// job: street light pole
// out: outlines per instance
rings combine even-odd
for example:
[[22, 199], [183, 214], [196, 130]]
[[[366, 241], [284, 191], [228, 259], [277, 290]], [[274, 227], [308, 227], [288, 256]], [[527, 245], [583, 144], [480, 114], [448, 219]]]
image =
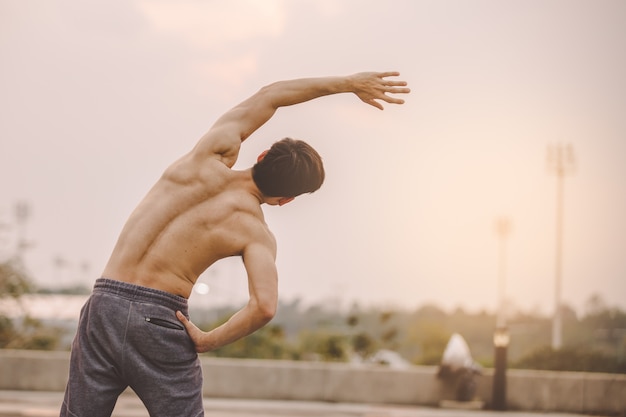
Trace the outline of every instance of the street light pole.
[[507, 359], [507, 352], [510, 341], [509, 333], [507, 327], [498, 327], [494, 333], [493, 341], [494, 345], [494, 370], [492, 382], [492, 394], [491, 409], [496, 410], [503, 411], [507, 409], [507, 385], [506, 381]]
[[507, 351], [510, 340], [508, 330], [506, 326], [505, 291], [506, 256], [506, 248], [505, 243], [511, 229], [511, 222], [506, 218], [503, 217], [496, 220], [496, 232], [499, 238], [498, 304], [496, 324], [493, 341], [494, 345], [494, 372], [492, 382], [492, 409], [497, 410], [507, 410], [506, 393], [506, 385]]
[[564, 196], [564, 178], [567, 174], [572, 173], [575, 167], [575, 163], [572, 146], [556, 145], [558, 146], [548, 148], [548, 161], [549, 169], [557, 176], [556, 209], [556, 228], [555, 261], [555, 301], [552, 332], [552, 349], [557, 350], [562, 347], [562, 319], [561, 315], [562, 279], [563, 226]]

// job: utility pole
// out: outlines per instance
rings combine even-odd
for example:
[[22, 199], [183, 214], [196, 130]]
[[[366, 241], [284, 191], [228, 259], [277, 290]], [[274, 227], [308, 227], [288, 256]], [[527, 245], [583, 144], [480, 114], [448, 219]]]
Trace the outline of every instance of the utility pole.
[[571, 145], [564, 146], [560, 144], [548, 147], [548, 169], [557, 177], [556, 208], [556, 230], [555, 265], [555, 301], [552, 331], [552, 349], [557, 350], [562, 347], [562, 330], [561, 307], [562, 274], [563, 232], [563, 212], [564, 180], [565, 176], [574, 172], [575, 164], [573, 149]]

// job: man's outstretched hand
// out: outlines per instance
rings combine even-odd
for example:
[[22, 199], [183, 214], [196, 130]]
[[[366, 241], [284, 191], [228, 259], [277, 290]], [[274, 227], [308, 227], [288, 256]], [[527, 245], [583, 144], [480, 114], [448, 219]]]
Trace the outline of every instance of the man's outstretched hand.
[[391, 80], [385, 78], [399, 76], [399, 72], [364, 72], [352, 75], [350, 78], [352, 85], [352, 92], [358, 96], [360, 100], [383, 111], [383, 105], [375, 100], [380, 100], [394, 104], [403, 104], [405, 100], [388, 95], [389, 94], [408, 94], [411, 90], [407, 87], [407, 81]]

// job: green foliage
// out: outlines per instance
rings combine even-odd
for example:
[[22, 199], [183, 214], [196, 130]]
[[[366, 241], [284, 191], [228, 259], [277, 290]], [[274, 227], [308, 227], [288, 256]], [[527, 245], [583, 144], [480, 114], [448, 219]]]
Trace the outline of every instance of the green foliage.
[[14, 349], [49, 350], [53, 350], [58, 346], [59, 340], [59, 332], [56, 328], [44, 326], [40, 321], [26, 316], [17, 328], [14, 328], [12, 334], [7, 343], [3, 348]]
[[346, 320], [347, 323], [350, 327], [354, 327], [358, 325], [359, 321], [359, 320], [358, 316], [354, 314], [350, 314]]
[[323, 330], [315, 331], [308, 331], [304, 330], [298, 337], [298, 350], [303, 359], [309, 359], [327, 361], [347, 361], [350, 349], [350, 345], [348, 335], [332, 332], [328, 332]]
[[[451, 335], [455, 333], [461, 334], [467, 342], [474, 360], [487, 367], [492, 366], [494, 352], [493, 341], [496, 319], [494, 315], [483, 311], [469, 313], [459, 308], [452, 312], [447, 312], [433, 305], [425, 305], [412, 312], [408, 311], [370, 308], [364, 310], [355, 305], [349, 312], [340, 312], [327, 307], [315, 306], [304, 309], [296, 302], [279, 307], [278, 314], [273, 323], [280, 326], [284, 333], [279, 337], [249, 337], [254, 348], [219, 353], [225, 356], [269, 358], [283, 358], [331, 361], [347, 361], [353, 353], [365, 359], [380, 349], [391, 349], [415, 364], [438, 366]], [[625, 372], [623, 364], [626, 359], [626, 313], [597, 302], [587, 315], [579, 319], [571, 308], [563, 307], [564, 345], [568, 348], [549, 354], [547, 346], [551, 339], [551, 317], [521, 312], [509, 318], [508, 325], [511, 338], [508, 354], [510, 366], [520, 368], [571, 370], [587, 370], [601, 372]], [[275, 345], [280, 343], [282, 350]]]
[[362, 333], [355, 334], [352, 339], [352, 347], [353, 351], [357, 353], [362, 357], [367, 357], [373, 354], [377, 350], [378, 344], [376, 340], [367, 333], [361, 332]]
[[[218, 357], [245, 358], [278, 359], [293, 359], [294, 354], [292, 350], [285, 340], [284, 329], [279, 325], [271, 324], [262, 328], [250, 335], [235, 342], [215, 350], [210, 355]], [[208, 325], [200, 326], [206, 330], [210, 328], [214, 328], [226, 322], [231, 314], [227, 314], [221, 319]]]
[[15, 331], [13, 323], [8, 317], [0, 315], [0, 348], [7, 347], [15, 337]]
[[418, 319], [407, 329], [408, 335], [407, 342], [416, 346], [419, 348], [418, 355], [410, 358], [414, 362], [423, 365], [436, 365], [440, 364], [443, 353], [452, 333], [452, 332], [446, 329], [442, 323], [434, 322], [423, 319]]
[[[24, 317], [19, 321], [10, 320], [10, 318], [0, 314], [0, 348], [49, 350], [54, 348], [58, 345], [60, 338], [60, 333], [58, 329], [45, 327], [39, 320], [31, 318], [27, 314], [23, 314]], [[33, 286], [29, 277], [22, 265], [18, 260], [13, 259], [0, 264], [0, 300], [4, 298], [10, 298], [19, 301], [23, 295], [32, 291]]]
[[20, 261], [13, 259], [0, 263], [0, 299], [3, 298], [8, 297], [16, 299], [29, 292], [32, 290], [32, 284]]
[[213, 355], [219, 357], [246, 358], [281, 359], [292, 359], [293, 352], [285, 342], [282, 328], [279, 326], [268, 325], [252, 334], [231, 344], [222, 347], [214, 351]]
[[319, 344], [319, 348], [316, 353], [319, 353], [325, 360], [338, 361], [342, 361], [347, 359], [347, 351], [346, 347], [345, 338], [341, 335], [329, 335], [327, 338], [322, 340], [322, 343]]
[[550, 347], [542, 347], [535, 350], [512, 364], [513, 368], [561, 371], [597, 372], [610, 373], [626, 373], [626, 362], [593, 349], [577, 347], [566, 347], [559, 350], [554, 350]]

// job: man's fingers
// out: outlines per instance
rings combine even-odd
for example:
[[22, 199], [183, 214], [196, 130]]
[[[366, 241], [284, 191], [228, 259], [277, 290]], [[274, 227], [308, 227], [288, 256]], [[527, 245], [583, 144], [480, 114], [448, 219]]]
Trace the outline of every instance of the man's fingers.
[[188, 327], [189, 321], [179, 310], [178, 312], [177, 310], [176, 315], [178, 319], [185, 327], [186, 328]]
[[[382, 82], [385, 88], [385, 93], [396, 94], [405, 94], [410, 93], [410, 88], [406, 87], [408, 85], [406, 81], [402, 80], [391, 80], [384, 79]], [[400, 74], [397, 72], [387, 72], [382, 74], [381, 79], [389, 76], [397, 76]]]
[[406, 94], [410, 93], [410, 88], [406, 87], [388, 86], [386, 86], [385, 91], [385, 93], [392, 94]]
[[400, 74], [399, 72], [395, 71], [389, 71], [385, 72], [382, 72], [377, 74], [380, 78], [384, 78], [392, 76], [399, 76]]
[[186, 316], [177, 310], [176, 315], [178, 319], [184, 326], [189, 336], [194, 344], [196, 350], [199, 354], [207, 350], [201, 350], [200, 342], [202, 334], [202, 331], [189, 320], [188, 320]]
[[379, 109], [382, 110], [384, 109], [382, 105], [373, 99], [362, 99], [363, 102]]
[[389, 92], [395, 94], [406, 94], [411, 92], [410, 88], [406, 87], [391, 87], [387, 89], [388, 91]]
[[386, 102], [396, 104], [402, 104], [404, 103], [404, 99], [403, 99], [388, 95], [390, 93], [384, 93], [381, 98], [385, 100]]
[[390, 80], [385, 80], [385, 85], [388, 86], [406, 86], [407, 84], [407, 82], [406, 81]]

